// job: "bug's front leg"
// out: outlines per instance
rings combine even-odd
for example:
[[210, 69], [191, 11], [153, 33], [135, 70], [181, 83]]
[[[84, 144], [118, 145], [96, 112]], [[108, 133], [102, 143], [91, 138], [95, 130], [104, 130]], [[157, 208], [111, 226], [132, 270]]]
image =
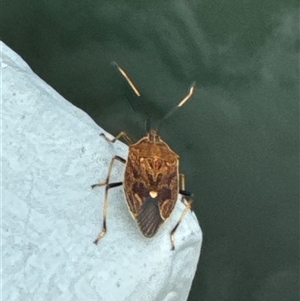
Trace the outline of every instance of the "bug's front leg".
[[96, 244], [98, 244], [99, 240], [105, 235], [107, 231], [106, 222], [107, 213], [108, 205], [108, 190], [111, 188], [117, 187], [122, 185], [123, 183], [124, 182], [109, 183], [110, 176], [113, 164], [115, 160], [117, 160], [123, 163], [126, 163], [126, 160], [118, 156], [114, 156], [111, 161], [110, 164], [108, 174], [106, 178], [105, 182], [101, 182], [93, 185], [90, 187], [94, 188], [98, 186], [106, 186], [105, 189], [105, 196], [103, 210], [103, 223], [102, 230], [98, 235], [95, 241], [93, 242]]
[[122, 131], [123, 132], [120, 132], [117, 136], [112, 139], [108, 138], [104, 133], [101, 133], [100, 136], [104, 136], [106, 140], [112, 143], [116, 142], [116, 141], [121, 139], [122, 137], [129, 145], [133, 144], [132, 140], [131, 139], [126, 132]]
[[186, 196], [190, 197], [192, 194], [189, 192], [185, 190], [185, 178], [184, 174], [180, 174], [179, 176], [180, 180], [180, 190], [179, 188], [180, 193], [182, 196], [181, 201], [185, 206], [185, 208], [182, 213], [179, 220], [178, 221], [172, 230], [170, 234], [171, 244], [171, 250], [175, 250], [175, 242], [174, 235], [178, 227], [188, 211], [189, 209], [190, 211], [193, 200], [192, 199], [188, 200], [184, 197]]

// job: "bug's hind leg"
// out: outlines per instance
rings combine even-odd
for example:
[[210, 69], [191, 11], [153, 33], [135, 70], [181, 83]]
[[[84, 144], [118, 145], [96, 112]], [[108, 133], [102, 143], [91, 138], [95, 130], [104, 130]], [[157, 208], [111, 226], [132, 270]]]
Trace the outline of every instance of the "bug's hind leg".
[[189, 210], [191, 209], [192, 200], [187, 201], [184, 197], [183, 195], [181, 200], [185, 205], [186, 206], [181, 215], [180, 218], [173, 229], [172, 230], [170, 234], [171, 244], [171, 250], [175, 250], [175, 242], [174, 235], [178, 227], [188, 211]]
[[109, 183], [110, 176], [113, 164], [115, 160], [117, 160], [123, 163], [126, 163], [126, 160], [118, 156], [114, 156], [111, 161], [110, 164], [108, 174], [106, 179], [105, 182], [101, 182], [93, 185], [90, 187], [94, 188], [98, 186], [106, 186], [105, 189], [105, 196], [103, 210], [103, 223], [102, 230], [98, 235], [95, 241], [93, 242], [96, 244], [98, 244], [99, 240], [106, 234], [107, 229], [106, 225], [106, 221], [108, 205], [108, 189], [120, 186], [124, 183], [123, 182]]
[[180, 182], [180, 193], [182, 196], [181, 201], [185, 206], [185, 207], [178, 221], [172, 230], [170, 234], [171, 244], [171, 250], [175, 250], [175, 242], [174, 235], [178, 227], [188, 211], [189, 209], [190, 211], [193, 200], [192, 199], [188, 200], [187, 201], [186, 196], [189, 197], [192, 195], [191, 193], [185, 190], [185, 178], [184, 174], [180, 174], [179, 176]]

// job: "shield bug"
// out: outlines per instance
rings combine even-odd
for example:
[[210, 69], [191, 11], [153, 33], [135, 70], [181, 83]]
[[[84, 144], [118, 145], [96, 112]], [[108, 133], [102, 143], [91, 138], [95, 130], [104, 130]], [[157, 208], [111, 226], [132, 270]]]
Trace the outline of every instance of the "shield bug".
[[[174, 234], [179, 225], [187, 212], [191, 207], [192, 200], [189, 198], [192, 194], [185, 190], [185, 179], [184, 175], [179, 173], [179, 157], [158, 134], [157, 128], [153, 128], [148, 130], [147, 134], [137, 142], [133, 143], [127, 133], [122, 131], [115, 138], [111, 139], [106, 136], [102, 133], [101, 135], [108, 141], [113, 143], [121, 138], [127, 142], [129, 146], [129, 152], [127, 160], [115, 155], [111, 160], [106, 180], [91, 186], [93, 188], [97, 186], [105, 186], [105, 197], [103, 211], [103, 223], [102, 230], [93, 243], [98, 244], [99, 240], [106, 234], [107, 228], [106, 224], [108, 205], [108, 189], [123, 185], [128, 206], [131, 214], [136, 221], [140, 230], [145, 237], [151, 238], [156, 234], [161, 225], [167, 221], [171, 214], [174, 208], [179, 194], [181, 195], [181, 201], [184, 203], [185, 207], [178, 221], [170, 233], [171, 245], [173, 251], [175, 249]], [[124, 181], [120, 182], [110, 183], [110, 177], [113, 165], [116, 160], [126, 164], [124, 177]], [[169, 117], [191, 97], [195, 88], [195, 84], [192, 84], [188, 93], [161, 121]], [[115, 63], [114, 64], [139, 98], [140, 93], [124, 70]]]

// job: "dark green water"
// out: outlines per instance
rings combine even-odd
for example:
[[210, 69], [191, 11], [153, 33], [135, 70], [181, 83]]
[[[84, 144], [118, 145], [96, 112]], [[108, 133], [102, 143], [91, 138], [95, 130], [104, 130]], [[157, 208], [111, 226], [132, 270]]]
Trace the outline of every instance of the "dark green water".
[[141, 110], [159, 119], [185, 95], [190, 84], [195, 80], [197, 84], [196, 94], [187, 104], [165, 123], [161, 130], [162, 136], [181, 157], [181, 169], [186, 175], [187, 189], [194, 192], [194, 208], [204, 233], [204, 242], [201, 258], [189, 301], [251, 300], [268, 301], [299, 301], [299, 12], [298, 1], [243, 1], [218, 1], [214, 0], [196, 1], [154, 1], [150, 4], [138, 1], [5, 1], [2, 7], [2, 40], [23, 57], [40, 76], [70, 101], [87, 112], [103, 128], [115, 135], [121, 130], [125, 130], [136, 140], [145, 132], [143, 113], [135, 109], [137, 100], [109, 62], [116, 61], [127, 70], [143, 94]]

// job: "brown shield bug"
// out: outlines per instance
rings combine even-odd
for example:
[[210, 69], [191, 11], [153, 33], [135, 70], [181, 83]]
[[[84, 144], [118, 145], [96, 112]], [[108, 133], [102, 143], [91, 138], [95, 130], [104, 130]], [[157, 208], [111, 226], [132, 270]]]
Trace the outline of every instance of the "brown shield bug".
[[[91, 186], [93, 188], [97, 186], [105, 186], [105, 197], [103, 211], [103, 223], [102, 230], [94, 242], [96, 245], [106, 233], [107, 229], [106, 221], [108, 206], [108, 189], [123, 185], [128, 206], [131, 214], [136, 221], [143, 235], [150, 238], [156, 234], [161, 225], [167, 221], [171, 214], [174, 208], [179, 194], [181, 194], [181, 201], [185, 204], [185, 208], [182, 213], [180, 218], [170, 233], [171, 245], [173, 251], [175, 249], [174, 238], [174, 234], [179, 225], [187, 212], [191, 207], [192, 200], [188, 198], [192, 195], [185, 190], [185, 179], [184, 175], [179, 173], [179, 157], [159, 135], [157, 129], [150, 129], [146, 135], [134, 144], [126, 132], [121, 131], [115, 138], [111, 139], [102, 134], [106, 140], [112, 143], [119, 139], [123, 138], [129, 145], [129, 153], [127, 161], [119, 156], [114, 156], [110, 163], [106, 180]], [[115, 159], [126, 164], [124, 178], [124, 182], [109, 183], [110, 176]], [[183, 105], [192, 95], [196, 84], [192, 84], [187, 95], [161, 120], [163, 120], [173, 114], [175, 110]], [[123, 69], [119, 67], [116, 63], [113, 63], [127, 81], [137, 96], [140, 96], [140, 93]]]

